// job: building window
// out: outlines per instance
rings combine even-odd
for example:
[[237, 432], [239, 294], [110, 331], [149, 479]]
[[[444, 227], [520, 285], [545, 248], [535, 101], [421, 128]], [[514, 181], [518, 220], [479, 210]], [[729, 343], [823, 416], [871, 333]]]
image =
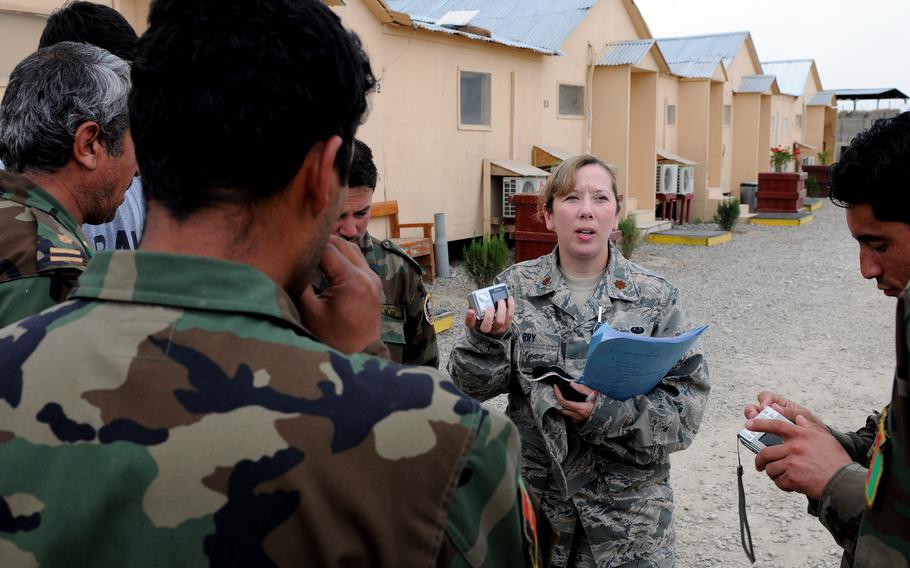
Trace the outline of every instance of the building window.
[[666, 108], [666, 124], [669, 126], [676, 126], [676, 105], [668, 104]]
[[467, 126], [491, 126], [491, 75], [488, 73], [460, 71], [460, 124]]
[[800, 130], [803, 129], [803, 115], [799, 114], [798, 113], [795, 117], [795, 128]]
[[584, 117], [584, 86], [565, 84], [559, 84], [559, 116]]
[[783, 120], [783, 129], [786, 136], [790, 133], [790, 125], [789, 118], [785, 117]]
[[728, 127], [732, 125], [732, 105], [723, 105], [723, 126]]

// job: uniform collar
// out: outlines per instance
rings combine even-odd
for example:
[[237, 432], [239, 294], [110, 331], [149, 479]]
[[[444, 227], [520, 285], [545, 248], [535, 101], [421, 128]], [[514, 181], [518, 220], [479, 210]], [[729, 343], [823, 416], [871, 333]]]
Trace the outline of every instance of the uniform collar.
[[[601, 285], [605, 285], [607, 296], [612, 299], [636, 302], [640, 296], [639, 289], [631, 277], [630, 262], [622, 256], [618, 248], [610, 242], [610, 256], [604, 276], [604, 281], [598, 285], [598, 291]], [[565, 287], [562, 276], [558, 268], [558, 246], [551, 254], [541, 257], [540, 262], [546, 267], [538, 273], [538, 281], [531, 286], [529, 294], [532, 298], [554, 293], [561, 285]]]
[[366, 231], [358, 244], [360, 248], [364, 255], [366, 255], [372, 251], [374, 246], [374, 242], [371, 236], [368, 231]]
[[287, 293], [261, 272], [247, 265], [203, 257], [135, 251], [118, 251], [98, 253], [80, 277], [70, 298], [97, 299], [220, 312], [240, 313], [280, 320], [309, 336], [301, 321], [299, 313]]
[[23, 176], [6, 171], [0, 170], [0, 198], [4, 199], [35, 209], [42, 211], [53, 217], [62, 225], [80, 239], [80, 243], [90, 259], [93, 255], [93, 250], [80, 226], [62, 204], [48, 192]]

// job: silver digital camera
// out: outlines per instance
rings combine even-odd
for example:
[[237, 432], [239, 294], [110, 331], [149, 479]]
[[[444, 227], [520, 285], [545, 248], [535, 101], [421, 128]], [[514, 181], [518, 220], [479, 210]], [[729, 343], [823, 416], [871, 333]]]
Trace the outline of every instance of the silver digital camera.
[[498, 300], [506, 300], [509, 296], [509, 291], [506, 284], [498, 284], [474, 291], [468, 294], [469, 305], [474, 311], [478, 321], [483, 319], [485, 311], [489, 307], [493, 307], [495, 311]]
[[[772, 433], [760, 432], [751, 431], [747, 429], [742, 429], [738, 435], [741, 443], [756, 454], [766, 447], [781, 444], [784, 440]], [[792, 424], [792, 422], [769, 406], [765, 408], [753, 418], [758, 419], [766, 419], [781, 420]]]

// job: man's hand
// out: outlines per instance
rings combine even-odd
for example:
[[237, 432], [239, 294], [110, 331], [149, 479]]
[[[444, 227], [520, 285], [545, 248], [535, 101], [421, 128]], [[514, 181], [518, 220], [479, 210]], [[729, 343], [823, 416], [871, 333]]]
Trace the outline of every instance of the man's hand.
[[806, 408], [794, 402], [789, 400], [777, 393], [770, 391], [763, 391], [758, 394], [758, 404], [749, 404], [745, 406], [744, 411], [745, 418], [750, 420], [759, 414], [762, 408], [769, 406], [794, 423], [799, 414], [812, 422], [824, 428], [826, 426], [823, 421], [814, 416], [813, 413]]
[[370, 268], [358, 246], [332, 234], [329, 239], [319, 266], [328, 283], [327, 288], [317, 296], [310, 285], [300, 297], [301, 315], [304, 323], [321, 341], [345, 354], [357, 353], [381, 338], [381, 301], [382, 287], [379, 278]]
[[573, 381], [565, 384], [587, 397], [584, 401], [572, 401], [565, 398], [557, 386], [553, 385], [554, 393], [562, 408], [559, 412], [570, 419], [574, 424], [582, 424], [586, 422], [592, 413], [598, 395], [597, 391]]
[[785, 440], [782, 444], [766, 447], [754, 458], [757, 471], [765, 471], [775, 484], [784, 491], [795, 491], [817, 500], [830, 479], [844, 466], [849, 464], [853, 461], [843, 448], [825, 427], [809, 420], [801, 414], [797, 414], [793, 425], [780, 420], [755, 419], [747, 421], [745, 427], [750, 430], [775, 434]]
[[478, 326], [475, 311], [471, 308], [468, 309], [465, 319], [465, 326], [471, 328], [475, 328], [482, 333], [489, 336], [497, 338], [501, 337], [510, 329], [515, 310], [515, 305], [514, 298], [510, 296], [507, 300], [498, 300], [495, 311], [492, 306], [487, 308]]

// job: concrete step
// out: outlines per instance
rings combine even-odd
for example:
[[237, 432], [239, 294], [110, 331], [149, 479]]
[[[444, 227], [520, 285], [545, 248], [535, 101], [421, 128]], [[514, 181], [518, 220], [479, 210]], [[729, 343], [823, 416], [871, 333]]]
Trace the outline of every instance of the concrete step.
[[740, 211], [739, 218], [745, 220], [754, 217], [757, 213], [749, 213], [749, 204], [740, 204]]
[[639, 221], [636, 223], [638, 228], [642, 231], [643, 236], [653, 233], [658, 232], [671, 230], [673, 224], [671, 220], [657, 219], [659, 220], [643, 221]]

